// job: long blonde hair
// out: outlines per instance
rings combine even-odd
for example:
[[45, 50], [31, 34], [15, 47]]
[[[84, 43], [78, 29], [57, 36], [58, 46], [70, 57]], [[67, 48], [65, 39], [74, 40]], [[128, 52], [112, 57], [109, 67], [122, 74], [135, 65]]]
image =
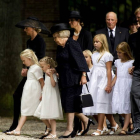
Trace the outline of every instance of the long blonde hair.
[[121, 52], [124, 53], [125, 59], [126, 61], [135, 59], [133, 58], [129, 44], [126, 42], [122, 42], [117, 46], [116, 50]]
[[39, 63], [40, 62], [45, 62], [45, 63], [50, 65], [50, 68], [55, 68], [57, 65], [55, 61], [54, 62], [53, 58], [46, 56], [44, 58], [40, 59]]
[[25, 57], [31, 59], [33, 63], [39, 65], [37, 55], [36, 57], [35, 52], [30, 49], [26, 49], [20, 53], [20, 56]]
[[[97, 39], [102, 45], [101, 49], [98, 51], [101, 55], [99, 59], [98, 58], [98, 63], [102, 57], [103, 56], [105, 52], [109, 52], [109, 49], [107, 40], [106, 35], [102, 34], [98, 34], [94, 36], [93, 40], [93, 44], [94, 44], [94, 40]], [[93, 53], [97, 52], [96, 48], [95, 50], [94, 48]]]

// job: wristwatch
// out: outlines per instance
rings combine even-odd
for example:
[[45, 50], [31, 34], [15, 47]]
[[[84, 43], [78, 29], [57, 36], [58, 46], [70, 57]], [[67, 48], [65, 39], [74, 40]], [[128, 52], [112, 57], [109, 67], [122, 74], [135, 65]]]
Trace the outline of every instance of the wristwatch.
[[86, 73], [85, 73], [83, 74], [82, 75], [82, 76], [86, 76]]

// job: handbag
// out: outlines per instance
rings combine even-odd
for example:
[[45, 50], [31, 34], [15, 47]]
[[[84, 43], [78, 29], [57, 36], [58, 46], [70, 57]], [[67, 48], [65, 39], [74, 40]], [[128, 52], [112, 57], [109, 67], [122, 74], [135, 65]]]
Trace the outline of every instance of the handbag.
[[94, 106], [93, 100], [91, 94], [89, 92], [87, 84], [86, 85], [88, 93], [86, 94], [84, 94], [84, 93], [80, 95], [81, 99], [82, 105], [83, 108], [88, 107]]

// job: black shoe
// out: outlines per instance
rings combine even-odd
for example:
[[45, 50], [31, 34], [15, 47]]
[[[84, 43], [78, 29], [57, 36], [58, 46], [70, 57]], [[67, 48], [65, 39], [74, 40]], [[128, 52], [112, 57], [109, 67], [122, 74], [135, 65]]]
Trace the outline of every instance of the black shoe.
[[119, 116], [119, 121], [121, 125], [122, 129], [124, 125], [124, 118], [121, 116]]
[[89, 119], [88, 121], [87, 128], [82, 132], [81, 136], [84, 136], [89, 130], [89, 128], [91, 124], [95, 125], [96, 124], [92, 121], [94, 120]]
[[47, 134], [48, 135], [44, 135], [39, 138], [39, 139], [43, 139], [45, 137], [49, 135]]
[[111, 124], [107, 124], [107, 128], [110, 129], [111, 129]]
[[6, 133], [11, 131], [9, 130], [5, 130], [7, 131], [3, 131], [3, 133]]
[[128, 135], [133, 135], [139, 133], [140, 133], [140, 128], [134, 128], [131, 132], [127, 132]]
[[71, 137], [72, 138], [76, 136], [76, 132], [74, 131], [72, 131], [69, 135], [65, 136], [61, 136], [57, 138], [61, 139], [63, 138], [67, 138]]

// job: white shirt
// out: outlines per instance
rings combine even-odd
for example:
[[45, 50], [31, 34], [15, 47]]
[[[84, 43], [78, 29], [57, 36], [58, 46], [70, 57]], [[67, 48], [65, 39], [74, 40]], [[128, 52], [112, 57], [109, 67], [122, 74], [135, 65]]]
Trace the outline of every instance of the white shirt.
[[[116, 25], [113, 30], [112, 28], [113, 37], [115, 37], [115, 35]], [[108, 29], [107, 27], [109, 36], [110, 38], [110, 33], [111, 33], [109, 28]]]

